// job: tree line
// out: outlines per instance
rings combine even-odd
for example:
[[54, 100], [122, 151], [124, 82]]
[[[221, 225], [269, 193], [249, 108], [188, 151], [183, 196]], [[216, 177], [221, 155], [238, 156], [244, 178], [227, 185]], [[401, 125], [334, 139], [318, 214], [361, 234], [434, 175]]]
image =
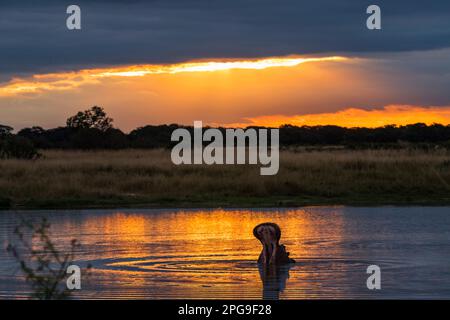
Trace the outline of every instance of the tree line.
[[[66, 126], [49, 129], [44, 129], [37, 126], [22, 129], [15, 134], [11, 133], [14, 129], [5, 125], [0, 125], [0, 158], [22, 158], [31, 159], [40, 157], [38, 149], [81, 149], [85, 150], [98, 149], [153, 148], [171, 148], [174, 144], [171, 140], [171, 135], [174, 130], [181, 127], [193, 131], [192, 127], [174, 124], [166, 125], [149, 125], [135, 129], [127, 134], [113, 126], [113, 119], [109, 118], [101, 107], [95, 106], [85, 111], [81, 111], [66, 120]], [[303, 146], [344, 146], [350, 148], [389, 148], [401, 147], [405, 144], [429, 148], [438, 146], [450, 149], [450, 125], [416, 123], [402, 126], [391, 125], [375, 128], [366, 128], [362, 127], [348, 128], [331, 125], [317, 126], [302, 126], [284, 125], [280, 127], [280, 147]], [[224, 131], [226, 128], [218, 128]]]

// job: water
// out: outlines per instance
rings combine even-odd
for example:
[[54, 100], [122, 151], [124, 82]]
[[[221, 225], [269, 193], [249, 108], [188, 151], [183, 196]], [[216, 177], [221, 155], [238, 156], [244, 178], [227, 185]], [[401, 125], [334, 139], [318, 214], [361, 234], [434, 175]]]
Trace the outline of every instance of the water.
[[[404, 298], [408, 299], [429, 298], [450, 299], [450, 207], [314, 207], [297, 209], [279, 209], [181, 210], [175, 209], [153, 210], [109, 210], [0, 212], [0, 298], [26, 298], [30, 293], [30, 288], [25, 284], [14, 260], [3, 250], [9, 242], [14, 242], [13, 230], [20, 216], [36, 219], [42, 216], [49, 218], [54, 241], [63, 250], [73, 237], [83, 244], [76, 263], [81, 266], [92, 264], [93, 268], [88, 279], [82, 278], [82, 289], [74, 294], [74, 298], [141, 298], [145, 299], [166, 298], [264, 298], [268, 299], [327, 298]], [[281, 240], [297, 262], [293, 266], [261, 271], [255, 262], [262, 247], [252, 234], [253, 227], [259, 223], [268, 221], [278, 223], [283, 231]], [[366, 268], [373, 263], [381, 267], [381, 290], [368, 290]]]

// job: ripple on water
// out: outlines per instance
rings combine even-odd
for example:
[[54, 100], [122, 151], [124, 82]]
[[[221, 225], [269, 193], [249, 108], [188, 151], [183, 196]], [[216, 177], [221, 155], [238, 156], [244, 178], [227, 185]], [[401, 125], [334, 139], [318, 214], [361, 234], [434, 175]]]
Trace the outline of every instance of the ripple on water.
[[[83, 289], [75, 295], [82, 298], [207, 298], [277, 299], [310, 298], [450, 298], [450, 253], [450, 216], [447, 208], [400, 208], [379, 208], [320, 207], [315, 208], [251, 210], [247, 209], [213, 210], [155, 210], [36, 212], [36, 216], [46, 215], [52, 225], [52, 231], [58, 245], [70, 242], [75, 236], [83, 245], [78, 264], [92, 264], [93, 269], [88, 280], [83, 282]], [[258, 268], [256, 261], [261, 246], [251, 233], [254, 226], [264, 221], [272, 221], [279, 224], [283, 231], [282, 240], [297, 263], [291, 266], [274, 270]], [[0, 297], [20, 298], [29, 295], [29, 289], [12, 270], [15, 264], [4, 252], [0, 252]], [[3, 212], [0, 216], [0, 234], [2, 243], [10, 241], [17, 218], [17, 212]], [[376, 264], [382, 268], [382, 290], [375, 292], [366, 289], [367, 265]]]

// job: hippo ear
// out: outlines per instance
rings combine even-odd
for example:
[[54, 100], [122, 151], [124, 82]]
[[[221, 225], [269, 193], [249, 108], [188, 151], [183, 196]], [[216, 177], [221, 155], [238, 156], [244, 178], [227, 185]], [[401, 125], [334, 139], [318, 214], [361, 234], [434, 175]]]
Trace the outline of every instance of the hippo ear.
[[260, 225], [256, 226], [253, 230], [253, 235], [258, 239], [260, 239], [259, 232], [258, 233]]
[[276, 232], [276, 237], [278, 241], [280, 240], [281, 236], [281, 229], [277, 224], [273, 224]]
[[253, 235], [257, 238], [260, 239], [260, 232], [261, 227], [262, 227], [267, 223], [261, 223], [254, 227], [253, 231]]

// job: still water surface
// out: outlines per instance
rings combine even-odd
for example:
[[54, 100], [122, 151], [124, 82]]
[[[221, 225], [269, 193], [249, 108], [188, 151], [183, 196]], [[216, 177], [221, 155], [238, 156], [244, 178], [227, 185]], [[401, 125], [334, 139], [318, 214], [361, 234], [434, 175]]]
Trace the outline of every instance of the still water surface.
[[[283, 299], [310, 298], [450, 298], [450, 207], [313, 207], [297, 209], [241, 209], [187, 210], [183, 209], [141, 210], [28, 211], [24, 212], [0, 211], [0, 298], [25, 298], [31, 291], [24, 282], [15, 262], [4, 250], [9, 242], [14, 241], [12, 233], [20, 215], [36, 219], [45, 215], [51, 223], [53, 239], [62, 250], [74, 237], [83, 244], [76, 263], [82, 266], [90, 264], [94, 267], [88, 280], [82, 282], [82, 289], [74, 294], [76, 298], [252, 298]], [[282, 241], [297, 262], [293, 266], [271, 270], [260, 270], [255, 262], [262, 247], [252, 234], [253, 227], [262, 222], [276, 222], [282, 230]], [[366, 269], [371, 263], [381, 267], [382, 289], [375, 291], [366, 288]]]

